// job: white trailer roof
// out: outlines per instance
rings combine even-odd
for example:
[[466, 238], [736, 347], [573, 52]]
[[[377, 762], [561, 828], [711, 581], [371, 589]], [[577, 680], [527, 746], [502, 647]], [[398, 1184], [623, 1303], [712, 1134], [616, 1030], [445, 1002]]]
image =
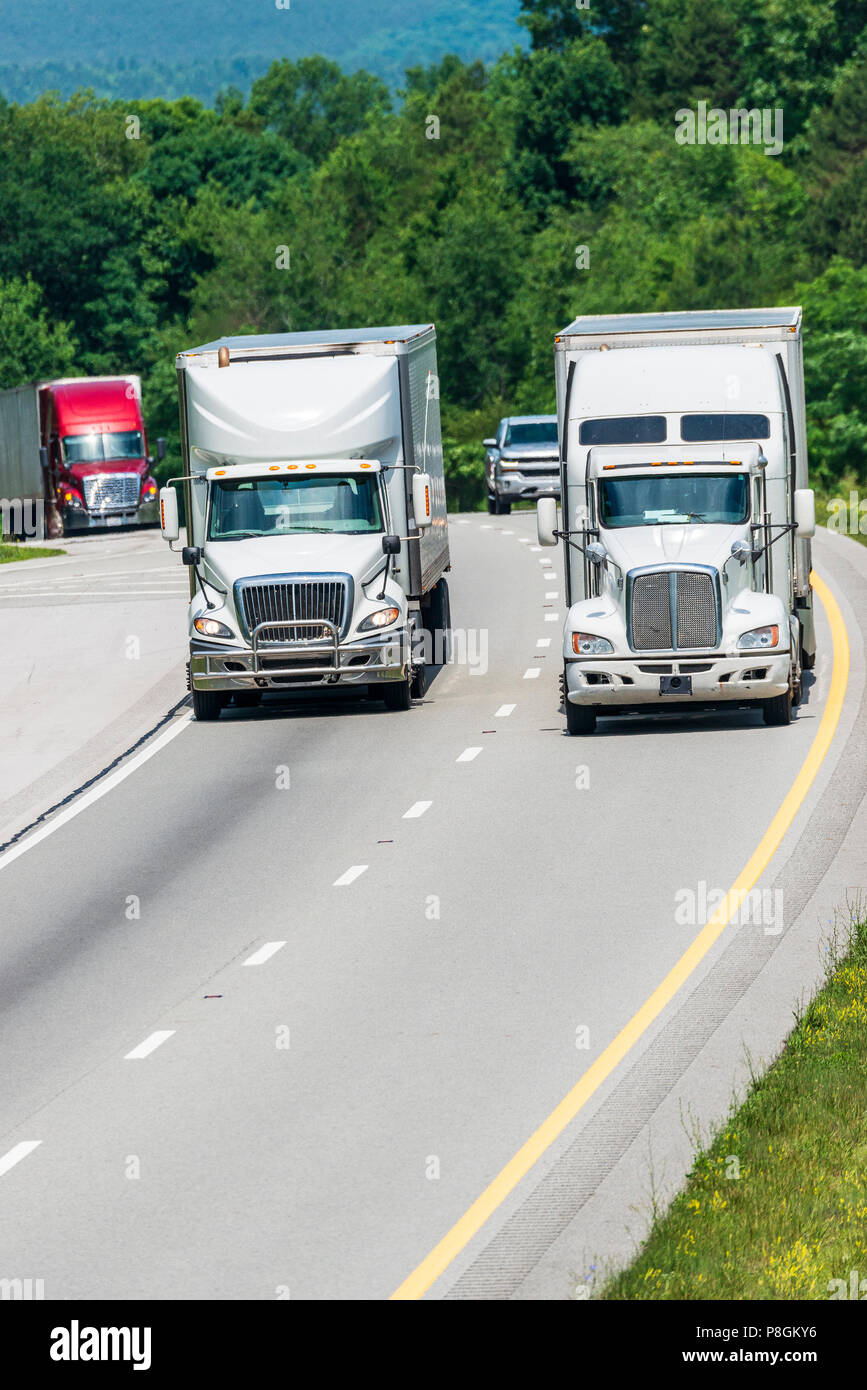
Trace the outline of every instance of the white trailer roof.
[[434, 324], [424, 324], [346, 329], [334, 329], [295, 333], [225, 337], [178, 354], [177, 365], [183, 369], [189, 359], [216, 355], [221, 347], [228, 347], [230, 355], [273, 356], [300, 354], [309, 349], [332, 347], [345, 350], [367, 347], [391, 347], [399, 351], [411, 342], [434, 333]]
[[799, 328], [802, 311], [800, 306], [787, 307], [723, 310], [706, 310], [577, 317], [557, 338], [566, 337], [645, 333], [734, 331], [748, 329], [777, 328]]

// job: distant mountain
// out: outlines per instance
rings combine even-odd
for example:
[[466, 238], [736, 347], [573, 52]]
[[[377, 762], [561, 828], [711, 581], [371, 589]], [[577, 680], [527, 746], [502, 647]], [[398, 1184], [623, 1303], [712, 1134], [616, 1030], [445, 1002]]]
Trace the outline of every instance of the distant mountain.
[[363, 66], [398, 87], [407, 67], [435, 62], [448, 52], [489, 61], [525, 38], [516, 22], [521, 0], [289, 0], [88, 0], [0, 0], [0, 92], [9, 100], [28, 101], [45, 89], [59, 88], [66, 96], [78, 86], [92, 86], [101, 94], [133, 97], [193, 95], [210, 102], [220, 87], [231, 83], [244, 89], [276, 59], [322, 53], [350, 71]]

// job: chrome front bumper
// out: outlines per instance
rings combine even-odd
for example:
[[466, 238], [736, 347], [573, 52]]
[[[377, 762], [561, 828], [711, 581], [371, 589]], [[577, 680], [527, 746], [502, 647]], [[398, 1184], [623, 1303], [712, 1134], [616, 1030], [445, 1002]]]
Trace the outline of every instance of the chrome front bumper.
[[[621, 659], [616, 657], [600, 657], [593, 660], [566, 659], [566, 698], [571, 704], [610, 707], [643, 705], [668, 706], [704, 702], [757, 701], [785, 694], [789, 687], [790, 653], [757, 650], [738, 657], [679, 653], [668, 659], [658, 657]], [[660, 692], [660, 678], [689, 676], [692, 693]]]
[[100, 530], [111, 529], [123, 526], [154, 525], [158, 523], [158, 504], [156, 500], [152, 502], [147, 502], [136, 508], [112, 511], [89, 512], [79, 509], [63, 508], [64, 527], [67, 532], [78, 530]]
[[559, 469], [554, 472], [524, 473], [516, 470], [505, 474], [495, 474], [494, 479], [494, 491], [497, 496], [505, 500], [511, 499], [535, 499], [552, 496], [560, 497], [560, 477]]
[[311, 619], [262, 623], [254, 630], [250, 647], [235, 647], [191, 638], [190, 676], [193, 687], [198, 690], [237, 690], [365, 684], [406, 679], [411, 658], [409, 636], [406, 628], [342, 644], [337, 626], [325, 620], [316, 620], [315, 625], [329, 630], [328, 639], [267, 643], [268, 630], [311, 627]]

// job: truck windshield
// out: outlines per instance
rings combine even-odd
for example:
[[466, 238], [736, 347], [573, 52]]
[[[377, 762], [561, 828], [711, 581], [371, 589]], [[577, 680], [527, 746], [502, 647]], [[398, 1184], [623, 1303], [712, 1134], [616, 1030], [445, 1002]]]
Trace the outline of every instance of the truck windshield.
[[85, 463], [99, 463], [118, 460], [136, 460], [144, 457], [143, 434], [139, 431], [123, 431], [117, 432], [92, 433], [74, 436], [65, 436], [62, 441], [65, 461], [70, 464]]
[[208, 535], [210, 540], [228, 540], [300, 533], [374, 533], [383, 531], [378, 487], [375, 476], [328, 475], [216, 481], [212, 484]]
[[748, 480], [745, 474], [679, 474], [673, 475], [599, 480], [599, 510], [602, 524], [610, 529], [647, 525], [696, 523], [736, 525], [747, 520], [749, 508]]
[[507, 427], [504, 447], [519, 445], [548, 445], [556, 449], [558, 442], [557, 424], [555, 420], [550, 422], [544, 421], [513, 424]]

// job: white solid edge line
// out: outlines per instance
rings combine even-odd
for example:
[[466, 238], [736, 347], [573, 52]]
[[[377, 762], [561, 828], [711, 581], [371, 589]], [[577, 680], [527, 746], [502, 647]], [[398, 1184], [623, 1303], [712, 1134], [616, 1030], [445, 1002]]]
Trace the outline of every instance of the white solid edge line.
[[530, 668], [525, 671], [523, 678], [526, 680], [539, 678], [541, 672], [541, 668], [538, 667], [534, 668]]
[[483, 751], [481, 747], [468, 747], [457, 757], [456, 762], [469, 762], [473, 760]]
[[79, 798], [69, 807], [17, 845], [13, 846], [0, 857], [0, 871], [74, 818], [117, 786], [182, 732], [193, 718], [192, 711], [188, 711], [173, 724], [148, 747], [134, 757], [124, 766], [108, 777], [99, 785]]
[[243, 962], [243, 966], [254, 966], [261, 965], [287, 944], [284, 940], [266, 943]]
[[334, 881], [333, 886], [347, 886], [353, 882], [365, 872], [369, 866], [367, 864], [351, 866], [344, 874]]
[[409, 810], [404, 814], [403, 819], [420, 818], [431, 806], [433, 801], [418, 801], [411, 806]]
[[21, 1141], [0, 1158], [0, 1177], [6, 1173], [42, 1143], [41, 1139], [40, 1140]]
[[135, 1060], [147, 1057], [174, 1034], [176, 1030], [158, 1030], [150, 1035], [131, 1051], [125, 1055], [124, 1060]]
[[509, 717], [517, 706], [514, 704], [503, 704], [495, 713], [495, 718], [502, 718]]

